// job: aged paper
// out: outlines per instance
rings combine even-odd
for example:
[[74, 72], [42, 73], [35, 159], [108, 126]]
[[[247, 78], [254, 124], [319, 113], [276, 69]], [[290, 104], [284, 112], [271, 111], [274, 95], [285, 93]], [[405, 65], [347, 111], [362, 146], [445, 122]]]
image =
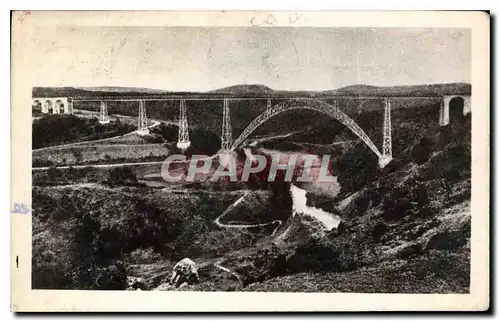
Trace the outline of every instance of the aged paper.
[[12, 14], [12, 91], [11, 310], [22, 311], [418, 311], [422, 310], [477, 311], [489, 309], [489, 16], [484, 12], [390, 11], [331, 12], [251, 11], [19, 11]]

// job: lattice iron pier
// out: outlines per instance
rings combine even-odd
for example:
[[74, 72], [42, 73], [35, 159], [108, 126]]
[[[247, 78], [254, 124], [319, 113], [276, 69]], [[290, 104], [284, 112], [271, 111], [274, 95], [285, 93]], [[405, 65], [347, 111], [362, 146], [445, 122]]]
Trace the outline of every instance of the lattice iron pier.
[[223, 112], [223, 122], [222, 126], [221, 145], [221, 150], [224, 152], [228, 152], [233, 149], [232, 148], [232, 129], [231, 125], [230, 112], [227, 99], [224, 99]]
[[144, 102], [145, 101], [140, 100], [139, 103], [139, 109], [138, 124], [138, 128], [137, 133], [140, 135], [147, 135], [149, 134], [149, 130], [147, 124], [146, 108]]
[[190, 145], [189, 135], [188, 124], [186, 106], [185, 100], [180, 100], [180, 108], [179, 127], [178, 138], [177, 147], [182, 150], [183, 150], [187, 149]]
[[110, 120], [108, 114], [107, 106], [106, 102], [102, 101], [101, 100], [99, 119], [99, 123], [102, 124], [106, 124], [110, 123]]

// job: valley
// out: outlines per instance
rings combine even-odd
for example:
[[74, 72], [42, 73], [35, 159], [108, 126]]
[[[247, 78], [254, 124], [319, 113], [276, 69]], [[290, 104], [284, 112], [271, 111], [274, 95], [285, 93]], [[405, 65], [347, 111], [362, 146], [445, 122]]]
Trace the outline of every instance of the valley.
[[[470, 115], [440, 128], [438, 122], [438, 103], [416, 100], [392, 110], [394, 159], [383, 170], [378, 167], [376, 155], [339, 121], [307, 110], [293, 110], [274, 117], [259, 127], [234, 155], [239, 166], [254, 154], [269, 156], [277, 153], [288, 156], [294, 154], [331, 155], [329, 170], [336, 182], [326, 184], [322, 182], [300, 183], [295, 176], [289, 183], [280, 176], [272, 183], [265, 179], [267, 172], [252, 176], [248, 182], [231, 182], [223, 179], [212, 182], [201, 177], [197, 181], [173, 183], [161, 179], [161, 168], [165, 158], [175, 153], [216, 155], [220, 147], [220, 102], [199, 101], [188, 107], [191, 147], [184, 152], [176, 148], [178, 114], [174, 105], [159, 112], [161, 106], [148, 105], [151, 135], [139, 136], [125, 119], [136, 113], [125, 106], [109, 111], [124, 128], [121, 132], [108, 130], [109, 138], [81, 136], [73, 142], [66, 142], [54, 135], [50, 144], [33, 150], [33, 287], [44, 289], [92, 289], [125, 290], [127, 277], [141, 278], [143, 290], [173, 290], [168, 283], [173, 266], [187, 256], [199, 266], [200, 283], [183, 287], [183, 291], [394, 292], [403, 293], [468, 293], [470, 280]], [[380, 104], [345, 104], [343, 108], [372, 139], [377, 146], [382, 146], [382, 110]], [[233, 136], [237, 137], [251, 120], [265, 109], [265, 103], [258, 100], [232, 103]], [[82, 112], [92, 121], [93, 112]], [[218, 160], [214, 158], [212, 169], [218, 168]], [[225, 89], [233, 94], [242, 89]]]

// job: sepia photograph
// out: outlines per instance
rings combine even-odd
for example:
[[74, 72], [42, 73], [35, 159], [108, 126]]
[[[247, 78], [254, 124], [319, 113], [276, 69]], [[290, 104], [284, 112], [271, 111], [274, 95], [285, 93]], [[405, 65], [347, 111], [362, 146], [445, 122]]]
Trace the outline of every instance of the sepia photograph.
[[[148, 14], [136, 11], [137, 24], [102, 23], [104, 17], [124, 18], [117, 13], [21, 12], [13, 14], [13, 73], [18, 72], [19, 107], [16, 121], [31, 127], [16, 136], [22, 143], [23, 166], [18, 166], [28, 199], [13, 200], [13, 211], [26, 225], [27, 254], [22, 259], [26, 275], [15, 275], [34, 292], [89, 291], [88, 300], [112, 290], [136, 297], [170, 293], [172, 297], [261, 294], [370, 294], [375, 296], [391, 294], [464, 295], [473, 294], [474, 253], [484, 273], [475, 277], [488, 280], [488, 172], [484, 167], [480, 178], [475, 176], [473, 160], [481, 157], [476, 166], [489, 166], [487, 141], [480, 145], [475, 144], [473, 129], [488, 139], [488, 128], [473, 127], [475, 117], [484, 117], [479, 123], [489, 124], [487, 71], [478, 72], [473, 40], [480, 39], [471, 27], [450, 24], [441, 26], [363, 24], [361, 13], [357, 24], [318, 26], [300, 14], [248, 13], [244, 24], [177, 24], [174, 16], [172, 25], [142, 25]], [[461, 16], [477, 22], [482, 38], [489, 39], [488, 16], [466, 11]], [[481, 284], [477, 308], [488, 306], [487, 284]], [[13, 248], [14, 268], [20, 266], [18, 253]], [[73, 24], [66, 21], [71, 15], [82, 18]], [[470, 190], [477, 182], [487, 190]], [[478, 254], [472, 244], [486, 246]], [[230, 11], [213, 18], [231, 17]], [[22, 159], [13, 152], [13, 164]]]

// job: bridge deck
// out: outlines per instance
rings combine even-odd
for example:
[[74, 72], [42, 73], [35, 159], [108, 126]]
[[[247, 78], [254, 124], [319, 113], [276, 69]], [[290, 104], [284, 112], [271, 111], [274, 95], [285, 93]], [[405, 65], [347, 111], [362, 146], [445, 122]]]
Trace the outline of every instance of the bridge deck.
[[[319, 96], [297, 96], [291, 97], [269, 96], [212, 96], [214, 95], [204, 96], [199, 95], [195, 96], [188, 96], [178, 95], [176, 96], [153, 96], [121, 97], [117, 96], [97, 97], [71, 97], [74, 102], [77, 101], [161, 101], [184, 100], [261, 100], [290, 100], [294, 99], [307, 100], [313, 99], [318, 100], [353, 99], [358, 100], [380, 100], [389, 99], [391, 100], [404, 99], [442, 100], [444, 96], [353, 96], [341, 95]], [[460, 96], [465, 94], [456, 94]]]

